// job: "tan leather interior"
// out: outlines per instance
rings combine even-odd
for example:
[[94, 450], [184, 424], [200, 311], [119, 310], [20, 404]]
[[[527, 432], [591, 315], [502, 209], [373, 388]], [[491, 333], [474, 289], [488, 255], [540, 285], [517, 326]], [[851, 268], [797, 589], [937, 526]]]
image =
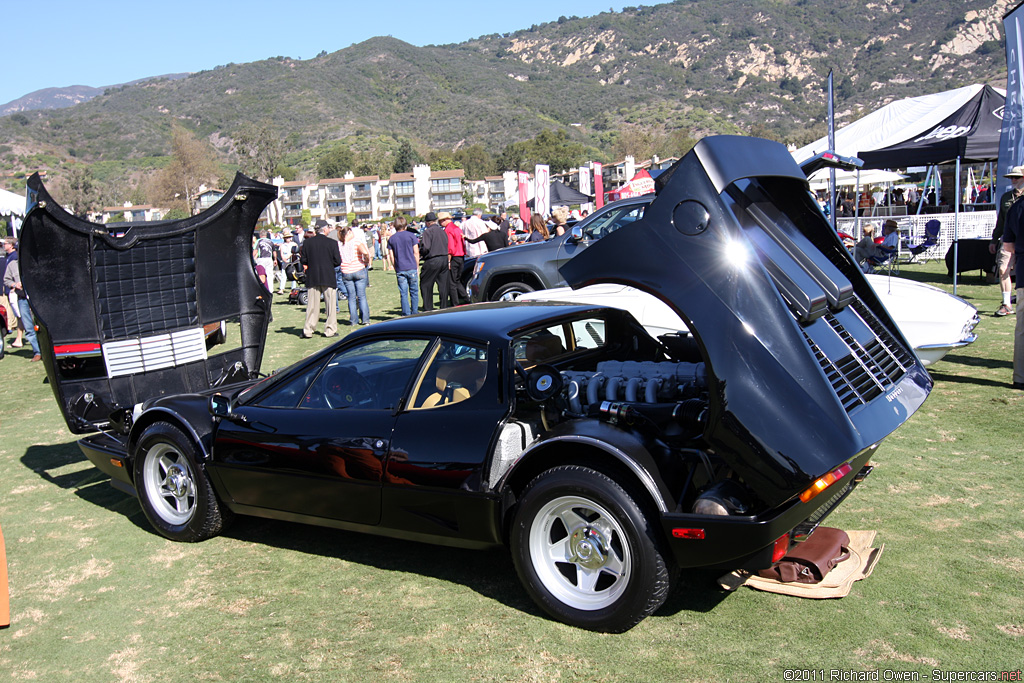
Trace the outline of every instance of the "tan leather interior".
[[484, 361], [472, 359], [465, 359], [452, 361], [443, 361], [438, 364], [435, 380], [435, 393], [429, 394], [418, 407], [427, 408], [456, 403], [467, 399], [476, 393], [483, 384], [486, 374], [486, 365]]

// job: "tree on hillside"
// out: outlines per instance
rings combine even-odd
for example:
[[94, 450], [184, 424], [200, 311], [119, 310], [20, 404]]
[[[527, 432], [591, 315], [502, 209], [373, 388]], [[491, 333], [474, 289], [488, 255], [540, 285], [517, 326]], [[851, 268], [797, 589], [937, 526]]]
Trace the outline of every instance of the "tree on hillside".
[[496, 170], [493, 158], [483, 145], [479, 144], [475, 144], [458, 150], [457, 155], [460, 162], [460, 166], [465, 170], [467, 178], [477, 179], [481, 179], [488, 175], [494, 174]]
[[613, 157], [618, 160], [624, 159], [627, 155], [639, 160], [650, 158], [654, 152], [655, 142], [655, 137], [648, 129], [635, 125], [624, 125], [617, 133], [612, 150]]
[[415, 149], [412, 144], [408, 139], [402, 139], [396, 153], [393, 165], [393, 172], [398, 173], [412, 173], [414, 165], [423, 164], [423, 158]]
[[350, 148], [347, 145], [339, 144], [322, 153], [316, 165], [317, 174], [320, 179], [337, 178], [343, 177], [345, 173], [353, 169], [354, 165], [354, 156]]
[[269, 121], [264, 120], [258, 123], [245, 123], [234, 137], [233, 149], [239, 157], [240, 170], [244, 173], [259, 180], [270, 181], [277, 174], [283, 158], [285, 149], [283, 141], [279, 137], [272, 129]]
[[99, 190], [91, 171], [87, 166], [77, 164], [69, 167], [66, 174], [58, 180], [58, 186], [57, 191], [63, 200], [62, 204], [74, 215], [81, 216], [97, 207], [99, 200]]
[[195, 212], [195, 202], [201, 185], [215, 182], [219, 177], [219, 170], [212, 149], [183, 127], [176, 127], [172, 134], [172, 145], [171, 162], [155, 176], [151, 189], [152, 201], [163, 204], [167, 209], [182, 208], [192, 216]]
[[558, 172], [576, 167], [588, 160], [589, 153], [586, 147], [580, 143], [571, 141], [565, 131], [545, 130], [532, 139], [509, 144], [497, 159], [498, 170], [532, 170], [536, 164], [548, 164], [552, 172]]

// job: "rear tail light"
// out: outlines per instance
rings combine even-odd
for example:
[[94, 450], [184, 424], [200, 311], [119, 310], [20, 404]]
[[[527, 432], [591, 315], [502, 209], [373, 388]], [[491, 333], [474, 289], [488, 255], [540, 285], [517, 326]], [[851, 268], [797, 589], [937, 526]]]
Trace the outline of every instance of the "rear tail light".
[[701, 528], [674, 528], [671, 535], [675, 538], [695, 540], [703, 540], [705, 537], [705, 530]]
[[772, 559], [773, 564], [782, 560], [786, 555], [788, 551], [790, 543], [789, 533], [787, 533], [777, 539], [774, 543]]
[[816, 480], [813, 484], [802, 492], [799, 497], [802, 502], [806, 503], [828, 488], [833, 484], [839, 481], [853, 470], [849, 464], [844, 464]]

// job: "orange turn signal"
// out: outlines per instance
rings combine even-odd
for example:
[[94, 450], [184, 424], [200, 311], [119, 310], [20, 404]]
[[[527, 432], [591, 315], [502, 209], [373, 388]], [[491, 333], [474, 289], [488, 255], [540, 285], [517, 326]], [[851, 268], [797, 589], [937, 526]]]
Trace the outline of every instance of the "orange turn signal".
[[816, 480], [814, 483], [800, 494], [800, 500], [805, 503], [809, 501], [833, 484], [840, 480], [852, 471], [852, 467], [848, 464], [844, 464]]

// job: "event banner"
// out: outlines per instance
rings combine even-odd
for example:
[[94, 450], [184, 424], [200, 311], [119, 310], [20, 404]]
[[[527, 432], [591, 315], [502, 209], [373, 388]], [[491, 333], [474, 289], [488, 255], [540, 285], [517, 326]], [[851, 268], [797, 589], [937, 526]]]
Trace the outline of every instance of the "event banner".
[[1002, 176], [1015, 166], [1024, 165], [1024, 81], [1024, 56], [1021, 51], [1024, 47], [1024, 3], [1017, 6], [1004, 16], [1007, 70], [1007, 93], [1003, 112], [998, 163], [998, 190], [992, 198], [996, 199], [1011, 189], [1010, 182]]
[[603, 164], [598, 162], [592, 163], [594, 175], [594, 191], [596, 203], [596, 208], [600, 210], [604, 205], [603, 176]]
[[520, 218], [523, 222], [524, 226], [528, 229], [530, 217], [530, 212], [527, 204], [528, 200], [528, 190], [529, 176], [528, 172], [522, 171], [518, 171], [518, 191]]
[[534, 206], [535, 212], [543, 216], [547, 217], [550, 211], [550, 170], [548, 165], [542, 164], [535, 165], [534, 184]]
[[582, 166], [578, 168], [579, 190], [582, 194], [592, 195], [590, 169], [588, 166]]

